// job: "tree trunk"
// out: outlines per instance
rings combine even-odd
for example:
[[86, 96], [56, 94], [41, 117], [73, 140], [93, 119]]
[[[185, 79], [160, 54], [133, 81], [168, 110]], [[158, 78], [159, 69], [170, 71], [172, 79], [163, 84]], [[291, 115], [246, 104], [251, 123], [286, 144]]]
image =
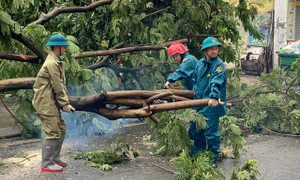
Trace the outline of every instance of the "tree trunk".
[[11, 90], [28, 89], [32, 89], [33, 85], [35, 81], [35, 78], [13, 78], [15, 79], [1, 80], [0, 81], [0, 92], [11, 91]]
[[175, 110], [189, 108], [203, 106], [207, 106], [208, 104], [209, 99], [203, 99], [199, 100], [191, 100], [178, 102], [174, 102], [161, 104], [155, 104], [147, 106], [142, 108], [136, 109], [119, 109], [99, 108], [98, 113], [107, 118], [111, 120], [115, 120], [119, 118], [134, 118], [149, 117], [157, 113], [165, 111]]
[[[140, 90], [136, 90], [105, 92], [101, 92], [95, 95], [89, 96], [70, 96], [69, 99], [71, 105], [78, 111], [84, 111], [97, 113], [111, 120], [115, 120], [119, 118], [133, 118], [150, 117], [156, 124], [159, 120], [155, 115], [155, 113], [166, 111], [196, 107], [207, 106], [209, 99], [193, 100], [194, 95], [193, 91], [186, 90], [164, 89], [161, 90], [151, 91]], [[32, 89], [33, 85], [35, 81], [35, 78], [15, 78], [17, 79], [3, 80], [0, 81], [0, 92], [4, 91], [22, 89]]]

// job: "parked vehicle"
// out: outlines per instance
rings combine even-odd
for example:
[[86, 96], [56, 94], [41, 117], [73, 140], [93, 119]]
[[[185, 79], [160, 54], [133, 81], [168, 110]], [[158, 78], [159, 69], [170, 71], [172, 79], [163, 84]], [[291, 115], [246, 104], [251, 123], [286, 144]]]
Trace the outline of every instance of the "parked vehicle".
[[247, 74], [255, 75], [260, 76], [263, 71], [264, 73], [265, 65], [265, 50], [266, 48], [264, 46], [248, 45], [245, 50], [245, 51], [241, 56], [241, 62], [242, 70]]

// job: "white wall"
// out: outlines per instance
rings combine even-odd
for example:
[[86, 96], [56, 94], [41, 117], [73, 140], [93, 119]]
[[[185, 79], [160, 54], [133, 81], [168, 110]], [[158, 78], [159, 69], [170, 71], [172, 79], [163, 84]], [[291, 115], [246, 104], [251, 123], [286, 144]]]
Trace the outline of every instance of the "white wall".
[[275, 13], [274, 18], [274, 41], [274, 54], [273, 58], [274, 62], [274, 67], [278, 67], [279, 65], [279, 58], [277, 53], [275, 52], [277, 51], [286, 44], [286, 28], [287, 16], [287, 12], [288, 0], [275, 0], [274, 5], [275, 6], [274, 9]]

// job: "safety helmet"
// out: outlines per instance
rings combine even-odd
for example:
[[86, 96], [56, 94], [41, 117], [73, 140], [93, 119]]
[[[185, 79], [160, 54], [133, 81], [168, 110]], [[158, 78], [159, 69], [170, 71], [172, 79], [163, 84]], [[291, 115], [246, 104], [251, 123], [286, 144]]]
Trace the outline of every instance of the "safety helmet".
[[185, 54], [183, 53], [187, 52], [187, 50], [185, 46], [181, 43], [177, 42], [176, 42], [172, 44], [171, 45], [168, 49], [168, 56], [170, 57], [176, 54], [176, 53], [181, 54]]
[[68, 46], [70, 45], [67, 41], [65, 37], [66, 36], [64, 36], [60, 34], [54, 34], [56, 35], [52, 35], [49, 40], [47, 44], [45, 45], [48, 46]]
[[206, 37], [208, 38], [204, 39], [204, 42], [203, 40], [201, 51], [202, 51], [207, 48], [215, 46], [222, 46], [222, 45], [218, 40], [217, 38], [213, 37]]

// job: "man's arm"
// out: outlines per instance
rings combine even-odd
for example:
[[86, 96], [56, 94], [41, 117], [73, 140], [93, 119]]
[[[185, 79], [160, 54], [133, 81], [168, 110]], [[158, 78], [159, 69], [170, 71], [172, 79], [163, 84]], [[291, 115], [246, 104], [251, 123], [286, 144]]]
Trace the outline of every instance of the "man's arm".
[[60, 77], [61, 76], [61, 72], [58, 65], [54, 63], [49, 63], [47, 67], [48, 72], [50, 76], [50, 83], [52, 86], [55, 93], [55, 97], [60, 107], [62, 107], [69, 104], [68, 95], [66, 91], [65, 90], [65, 85]]
[[174, 71], [172, 75], [167, 78], [167, 81], [171, 83], [175, 82], [175, 81], [187, 78], [192, 75], [194, 71], [194, 67], [192, 67], [188, 64], [188, 60], [187, 62], [184, 62], [180, 64], [178, 68]]
[[217, 65], [213, 71], [212, 74], [209, 86], [210, 86], [210, 92], [209, 97], [210, 99], [214, 99], [218, 100], [220, 97], [220, 90], [221, 86], [226, 80], [226, 72], [225, 67], [223, 63]]

